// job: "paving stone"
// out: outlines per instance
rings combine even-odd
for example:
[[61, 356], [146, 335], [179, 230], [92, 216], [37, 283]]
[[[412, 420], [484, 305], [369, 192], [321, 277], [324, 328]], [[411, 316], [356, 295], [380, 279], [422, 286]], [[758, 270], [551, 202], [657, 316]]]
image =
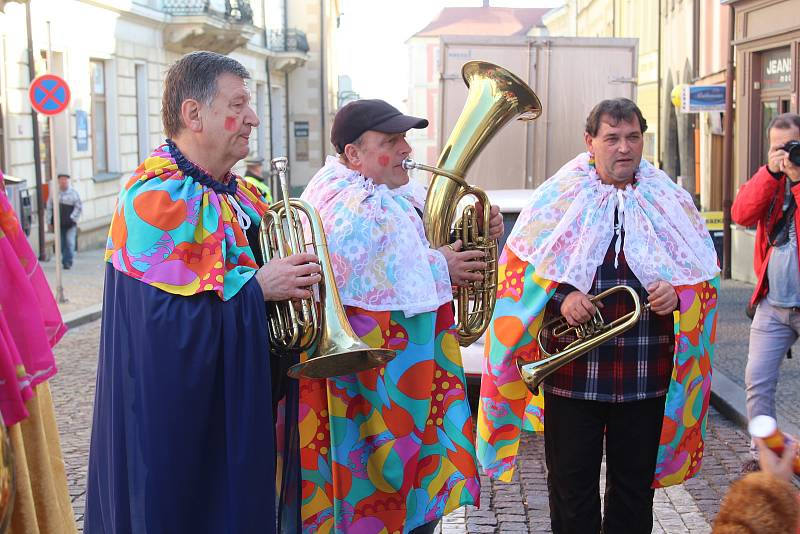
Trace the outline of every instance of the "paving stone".
[[503, 534], [507, 533], [512, 532], [516, 533], [523, 532], [527, 534], [529, 531], [528, 526], [523, 522], [502, 522], [499, 527], [499, 531]]

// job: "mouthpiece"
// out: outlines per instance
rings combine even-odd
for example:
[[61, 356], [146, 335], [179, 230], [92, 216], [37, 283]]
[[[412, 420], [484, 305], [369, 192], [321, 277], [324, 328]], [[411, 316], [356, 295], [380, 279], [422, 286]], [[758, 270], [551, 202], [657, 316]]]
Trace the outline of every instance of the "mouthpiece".
[[281, 172], [285, 171], [287, 167], [288, 158], [284, 157], [277, 157], [271, 160], [272, 165], [276, 171]]
[[411, 170], [417, 168], [417, 163], [413, 160], [411, 158], [407, 158], [402, 161], [402, 167], [406, 170]]

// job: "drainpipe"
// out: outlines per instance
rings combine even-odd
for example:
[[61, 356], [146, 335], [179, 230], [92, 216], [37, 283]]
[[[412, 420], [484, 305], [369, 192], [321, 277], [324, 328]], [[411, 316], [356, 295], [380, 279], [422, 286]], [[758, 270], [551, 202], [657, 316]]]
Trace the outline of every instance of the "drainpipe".
[[612, 37], [617, 37], [617, 4], [616, 0], [612, 0]]
[[325, 127], [326, 123], [325, 119], [326, 115], [326, 90], [327, 80], [326, 76], [325, 51], [325, 0], [320, 0], [320, 30], [319, 34], [320, 44], [320, 85], [321, 123], [321, 166], [325, 166], [326, 148], [326, 136]]
[[[44, 208], [45, 207], [42, 188], [41, 160], [40, 145], [40, 135], [38, 123], [38, 114], [31, 106], [31, 115], [34, 155], [37, 208], [38, 237], [39, 245], [39, 261], [46, 261]], [[30, 1], [25, 2], [27, 35], [28, 61], [28, 70], [31, 83], [36, 76], [35, 69], [32, 36], [31, 10]]]
[[270, 161], [274, 158], [273, 137], [274, 134], [272, 120], [273, 113], [271, 91], [271, 78], [269, 58], [265, 58], [265, 62], [267, 85], [267, 105], [269, 113], [268, 129], [269, 135], [269, 149]]
[[733, 102], [734, 98], [733, 87], [735, 71], [734, 66], [735, 9], [735, 8], [730, 3], [728, 35], [729, 39], [726, 73], [726, 103], [724, 127], [723, 166], [723, 266], [722, 278], [730, 280], [732, 263], [731, 228], [732, 184], [733, 132], [734, 125], [733, 114]]
[[[270, 63], [268, 55], [265, 59], [266, 78], [267, 86], [266, 91], [268, 115], [268, 121], [267, 130], [269, 134], [269, 163], [265, 166], [269, 171], [269, 189], [277, 194], [276, 183], [274, 183], [271, 162], [274, 157], [274, 131], [272, 118], [273, 116], [273, 104], [272, 100]], [[261, 9], [263, 17], [263, 32], [265, 49], [269, 50], [267, 54], [272, 53], [270, 46], [269, 37], [267, 27], [266, 4], [265, 0], [261, 1]], [[262, 170], [262, 178], [264, 173]]]
[[657, 72], [657, 111], [658, 117], [657, 140], [657, 145], [656, 150], [659, 168], [663, 168], [663, 154], [662, 150], [663, 138], [663, 124], [665, 121], [662, 115], [662, 4], [663, 0], [658, 0], [658, 37]]
[[269, 186], [271, 191], [278, 191], [277, 187], [278, 187], [277, 181], [274, 177], [272, 172], [271, 161], [275, 158], [274, 149], [274, 140], [273, 136], [275, 135], [272, 118], [273, 118], [273, 100], [272, 100], [270, 64], [268, 56], [265, 60], [267, 87], [267, 104], [269, 112], [269, 122], [268, 126], [269, 138], [269, 165], [265, 166], [269, 168], [270, 170]]
[[[290, 127], [291, 122], [290, 117], [290, 106], [289, 73], [285, 71], [284, 76], [285, 91], [284, 92], [285, 118], [284, 120], [285, 124], [285, 142], [286, 158], [291, 163]], [[287, 181], [287, 186], [291, 189], [291, 184], [292, 180], [291, 175], [291, 166], [289, 166], [286, 173]]]
[[[284, 119], [285, 125], [285, 142], [286, 156], [289, 163], [286, 174], [287, 184], [291, 192], [292, 175], [291, 158], [290, 133], [290, 105], [289, 74], [286, 70], [284, 73], [284, 82], [285, 88], [284, 95], [285, 115]], [[288, 52], [288, 0], [283, 0], [283, 8], [284, 50]]]

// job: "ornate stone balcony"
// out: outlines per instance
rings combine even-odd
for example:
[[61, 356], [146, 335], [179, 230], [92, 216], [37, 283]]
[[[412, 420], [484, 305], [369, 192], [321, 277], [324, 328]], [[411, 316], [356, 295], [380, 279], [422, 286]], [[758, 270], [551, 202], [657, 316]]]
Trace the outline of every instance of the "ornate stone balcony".
[[223, 54], [227, 54], [247, 43], [257, 30], [253, 25], [253, 14], [249, 0], [163, 0], [163, 11], [171, 15], [171, 19], [164, 29], [165, 47], [180, 54], [196, 50], [208, 50]]
[[273, 54], [273, 63], [276, 69], [286, 72], [289, 72], [302, 65], [308, 60], [309, 47], [305, 32], [291, 28], [286, 30], [269, 30], [267, 36], [267, 46]]

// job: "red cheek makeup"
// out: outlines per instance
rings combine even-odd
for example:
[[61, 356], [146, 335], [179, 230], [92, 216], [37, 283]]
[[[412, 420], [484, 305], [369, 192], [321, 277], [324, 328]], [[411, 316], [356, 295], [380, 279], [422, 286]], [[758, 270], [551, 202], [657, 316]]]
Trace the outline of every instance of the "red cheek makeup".
[[228, 117], [225, 119], [224, 126], [225, 130], [232, 132], [239, 130], [238, 126], [237, 121], [235, 117]]

